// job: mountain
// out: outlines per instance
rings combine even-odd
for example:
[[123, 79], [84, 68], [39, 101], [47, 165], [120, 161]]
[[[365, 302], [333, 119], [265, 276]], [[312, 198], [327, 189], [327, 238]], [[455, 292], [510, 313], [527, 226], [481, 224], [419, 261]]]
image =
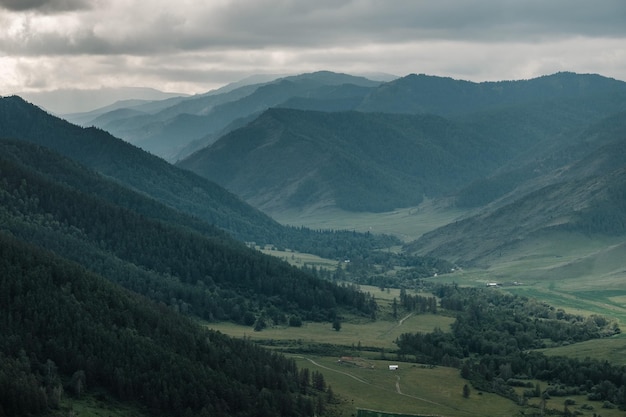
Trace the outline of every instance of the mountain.
[[171, 208], [194, 217], [228, 232], [241, 241], [254, 242], [261, 245], [271, 244], [333, 258], [361, 255], [377, 248], [388, 247], [398, 240], [387, 236], [377, 236], [338, 231], [316, 232], [302, 228], [293, 228], [283, 226], [216, 184], [188, 171], [173, 166], [165, 161], [112, 136], [108, 133], [96, 128], [81, 128], [49, 114], [17, 97], [0, 98], [0, 138], [12, 138], [35, 143], [53, 150], [90, 168], [104, 176], [156, 200]]
[[[519, 168], [513, 173], [505, 173], [482, 182], [479, 188], [489, 193], [490, 187], [496, 187], [501, 195], [482, 208], [480, 213], [426, 234], [406, 248], [409, 252], [441, 257], [461, 263], [487, 265], [503, 253], [514, 251], [517, 246], [532, 238], [549, 236], [559, 232], [580, 233], [589, 236], [599, 235], [622, 236], [626, 233], [626, 158], [626, 112], [621, 112], [592, 125], [574, 137], [570, 146], [565, 146], [524, 167]], [[512, 178], [521, 172], [514, 181], [502, 184], [501, 179]]]
[[[20, 239], [49, 250], [140, 294], [183, 310], [206, 320], [243, 320], [245, 313], [259, 313], [253, 306], [271, 305], [280, 311], [315, 320], [331, 317], [337, 307], [357, 294], [353, 290], [316, 279], [276, 259], [249, 248], [216, 228], [164, 206], [151, 199], [126, 189], [68, 160], [29, 143], [16, 141], [1, 141], [0, 148], [3, 152], [0, 164], [2, 175], [2, 215], [1, 229]], [[205, 285], [211, 291], [203, 291]]]
[[25, 92], [17, 94], [28, 100], [35, 103], [53, 113], [58, 114], [64, 114], [89, 111], [107, 106], [113, 103], [128, 100], [145, 100], [149, 101], [158, 100], [162, 100], [173, 97], [185, 96], [184, 94], [164, 92], [155, 89], [138, 87], [123, 87], [121, 88], [77, 89], [62, 89], [44, 92]]
[[497, 142], [491, 141], [460, 125], [437, 116], [419, 115], [370, 114], [358, 112], [340, 112], [332, 113], [283, 109], [269, 109], [253, 122], [224, 136], [212, 146], [196, 153], [178, 164], [217, 182], [259, 208], [268, 211], [319, 204], [333, 204], [348, 211], [382, 211], [419, 204], [424, 195], [442, 195], [460, 186], [465, 181], [480, 177], [498, 165], [499, 155], [505, 151]]
[[[284, 77], [276, 80], [254, 84], [243, 83], [240, 87], [230, 87], [191, 97], [154, 111], [142, 106], [134, 106], [127, 109], [132, 111], [125, 114], [118, 111], [113, 116], [103, 112], [90, 121], [80, 118], [83, 125], [94, 125], [102, 128], [123, 139], [170, 161], [174, 161], [199, 148], [187, 149], [190, 142], [199, 142], [201, 147], [209, 144], [216, 134], [222, 132], [235, 121], [256, 115], [270, 107], [276, 106], [296, 97], [313, 98], [320, 100], [331, 100], [346, 99], [347, 92], [337, 93], [337, 88], [346, 84], [367, 88], [378, 86], [380, 82], [372, 81], [365, 78], [323, 71], [313, 73]], [[365, 92], [349, 92], [348, 98], [355, 94], [359, 95], [359, 102]]]
[[[410, 76], [384, 84], [370, 91], [357, 108], [364, 111], [309, 112], [275, 108], [267, 111], [250, 123], [225, 135], [212, 145], [188, 157], [177, 164], [219, 183], [255, 206], [271, 214], [286, 209], [333, 205], [351, 211], [384, 211], [418, 204], [424, 196], [439, 197], [461, 193], [457, 201], [460, 206], [472, 207], [487, 203], [507, 192], [512, 187], [548, 169], [546, 155], [551, 154], [552, 168], [565, 161], [562, 149], [570, 146], [575, 133], [613, 113], [626, 109], [626, 83], [593, 75], [562, 73], [527, 81], [492, 83], [474, 83], [436, 77]], [[305, 109], [317, 108], [314, 100], [292, 99], [290, 103]], [[543, 171], [538, 170], [537, 161], [542, 161]]]
[[455, 116], [508, 106], [559, 99], [578, 99], [626, 93], [626, 83], [613, 79], [593, 74], [579, 74], [567, 72], [562, 72], [527, 80], [488, 82], [479, 83], [443, 77], [412, 74], [384, 84], [372, 91], [356, 110], [368, 112], [407, 113], [430, 113], [446, 116]]
[[[234, 321], [261, 329], [268, 324], [286, 324], [289, 316], [310, 320], [332, 320], [344, 311], [371, 317], [377, 308], [373, 298], [351, 286], [333, 284], [250, 248], [208, 223], [165, 205], [145, 193], [128, 187], [77, 162], [78, 158], [104, 169], [114, 163], [118, 172], [124, 172], [124, 164], [134, 162], [135, 176], [169, 164], [101, 131], [75, 127], [14, 96], [0, 100], [0, 139], [0, 154], [0, 334], [0, 411], [2, 415], [46, 415], [49, 411], [67, 413], [66, 406], [88, 391], [103, 404], [122, 401], [148, 415], [234, 415], [283, 415], [308, 416], [328, 398], [327, 393], [310, 388], [293, 361], [240, 340], [202, 329], [193, 319]], [[77, 157], [74, 161], [34, 142], [38, 141]]]
[[277, 223], [245, 204], [239, 199], [215, 184], [190, 173], [173, 167], [168, 163], [110, 135], [106, 132], [95, 128], [81, 128], [49, 114], [17, 97], [0, 98], [0, 137], [20, 139], [48, 147], [86, 166], [135, 190], [140, 191], [172, 207], [196, 216], [212, 224], [216, 224], [241, 238], [245, 237], [251, 240], [276, 234]]
[[294, 361], [243, 340], [231, 339], [218, 332], [207, 331], [185, 317], [123, 289], [78, 265], [0, 231], [0, 334], [0, 412], [4, 415], [68, 415], [67, 404], [77, 402], [86, 394], [95, 395], [102, 407], [121, 402], [146, 415], [192, 415], [209, 416], [258, 415], [313, 416], [314, 404], [327, 397], [326, 393], [303, 387], [301, 375]]

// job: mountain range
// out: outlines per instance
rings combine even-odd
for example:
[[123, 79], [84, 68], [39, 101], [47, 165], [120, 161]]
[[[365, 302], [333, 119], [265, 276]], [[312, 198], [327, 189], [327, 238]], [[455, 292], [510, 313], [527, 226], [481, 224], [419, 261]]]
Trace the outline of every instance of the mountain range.
[[[252, 248], [231, 236], [238, 229], [245, 234], [259, 225], [280, 234], [342, 253], [342, 243], [364, 251], [372, 250], [380, 238], [352, 233], [321, 233], [282, 227], [215, 184], [173, 166], [101, 130], [76, 127], [16, 97], [0, 98], [0, 331], [0, 415], [45, 415], [51, 411], [68, 414], [67, 399], [80, 399], [87, 386], [104, 403], [122, 401], [149, 415], [221, 415], [313, 415], [330, 398], [324, 390], [310, 389], [310, 374], [300, 372], [293, 361], [242, 340], [235, 340], [197, 325], [199, 321], [229, 320], [262, 330], [266, 325], [301, 325], [302, 321], [334, 321], [343, 313], [370, 317], [376, 313], [376, 300], [351, 285], [342, 285], [327, 281]], [[205, 204], [204, 217], [220, 221], [220, 228], [180, 208], [201, 204]], [[166, 204], [176, 200], [179, 208]], [[248, 222], [252, 228], [239, 227]]]
[[[408, 247], [411, 252], [463, 262], [472, 262], [485, 258], [531, 233], [558, 228], [589, 232], [622, 233], [621, 220], [611, 226], [601, 226], [596, 218], [600, 210], [612, 210], [621, 219], [620, 202], [621, 176], [615, 171], [624, 168], [621, 151], [625, 135], [626, 83], [596, 75], [560, 73], [531, 80], [477, 83], [420, 75], [411, 75], [375, 87], [351, 110], [330, 111], [284, 108], [269, 109], [247, 124], [226, 134], [213, 144], [180, 161], [176, 164], [215, 181], [274, 217], [287, 210], [311, 211], [321, 207], [337, 207], [343, 210], [379, 212], [417, 205], [425, 198], [445, 200], [450, 204], [479, 214], [431, 233]], [[540, 217], [530, 209], [520, 214], [524, 207], [550, 213]], [[481, 248], [473, 243], [477, 240], [491, 243]], [[519, 223], [528, 216], [530, 223]], [[501, 223], [504, 227], [485, 227]]]
[[[596, 75], [561, 73], [530, 80], [478, 83], [414, 74], [386, 83], [328, 71], [236, 86], [198, 96], [116, 104], [77, 116], [87, 125], [97, 120], [101, 127], [80, 127], [46, 112], [17, 96], [0, 98], [0, 334], [0, 342], [0, 414], [40, 414], [58, 406], [61, 391], [79, 398], [85, 383], [118, 400], [136, 401], [147, 414], [224, 415], [314, 415], [330, 395], [310, 388], [309, 379], [284, 357], [200, 328], [195, 320], [237, 322], [260, 330], [268, 324], [297, 325], [303, 320], [334, 321], [347, 313], [368, 320], [377, 316], [376, 299], [354, 285], [333, 282], [250, 248], [269, 244], [324, 256], [338, 261], [354, 259], [353, 265], [388, 264], [397, 276], [409, 266], [439, 265], [423, 269], [426, 277], [458, 265], [485, 266], [535, 239], [574, 234], [615, 238], [623, 248], [626, 220], [626, 83]], [[333, 207], [349, 213], [380, 212], [419, 205], [424, 199], [462, 211], [464, 216], [404, 244], [399, 255], [388, 249], [402, 246], [397, 237], [338, 230], [317, 230], [281, 225], [268, 214]], [[123, 141], [104, 129], [117, 129]], [[421, 275], [408, 275], [413, 286]]]
[[119, 137], [171, 162], [182, 158], [214, 141], [223, 134], [243, 124], [263, 111], [288, 101], [303, 98], [314, 101], [325, 107], [331, 101], [337, 110], [352, 107], [356, 95], [357, 100], [367, 93], [369, 87], [380, 85], [381, 81], [373, 81], [363, 77], [321, 71], [315, 73], [284, 77], [259, 83], [257, 78], [252, 78], [245, 82], [231, 85], [203, 94], [127, 106], [117, 105], [86, 113], [68, 114], [64, 116], [69, 121], [85, 126], [96, 126], [106, 130]]

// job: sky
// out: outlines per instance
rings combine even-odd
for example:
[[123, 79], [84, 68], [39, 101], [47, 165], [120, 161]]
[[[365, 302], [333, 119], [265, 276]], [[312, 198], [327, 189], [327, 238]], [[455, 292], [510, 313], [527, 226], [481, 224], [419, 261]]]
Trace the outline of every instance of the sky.
[[0, 95], [68, 89], [87, 89], [129, 87], [151, 87], [159, 90], [191, 94], [205, 92], [254, 74], [294, 74], [324, 70], [354, 74], [386, 73], [401, 76], [418, 73], [475, 81], [526, 79], [562, 71], [599, 74], [626, 81], [626, 0], [202, 0], [0, 0]]

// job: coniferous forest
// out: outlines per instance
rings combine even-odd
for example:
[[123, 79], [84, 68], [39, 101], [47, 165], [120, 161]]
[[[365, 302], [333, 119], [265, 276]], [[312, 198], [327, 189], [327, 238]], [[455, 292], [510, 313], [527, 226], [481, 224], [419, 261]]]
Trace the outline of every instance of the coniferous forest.
[[138, 401], [151, 414], [225, 416], [309, 416], [314, 414], [317, 397], [327, 398], [326, 393], [310, 386], [310, 379], [303, 379], [293, 361], [242, 340], [236, 340], [214, 332], [203, 330], [195, 323], [171, 310], [121, 288], [76, 264], [59, 258], [52, 253], [23, 243], [3, 232], [0, 239], [0, 415], [34, 415], [58, 408], [62, 394], [78, 397], [88, 387], [106, 388], [105, 394], [124, 400]]

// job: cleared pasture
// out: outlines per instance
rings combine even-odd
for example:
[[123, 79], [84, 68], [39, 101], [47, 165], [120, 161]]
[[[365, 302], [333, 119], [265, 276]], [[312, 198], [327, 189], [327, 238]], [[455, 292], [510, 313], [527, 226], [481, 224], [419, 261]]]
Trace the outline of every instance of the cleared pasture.
[[312, 229], [349, 230], [394, 235], [407, 242], [414, 240], [423, 234], [460, 218], [469, 212], [436, 203], [431, 200], [425, 200], [420, 206], [398, 209], [390, 212], [378, 213], [359, 213], [343, 211], [335, 208], [321, 208], [307, 212], [297, 211], [285, 211], [269, 213], [273, 218], [283, 224], [295, 226], [304, 226]]
[[400, 323], [380, 320], [364, 322], [343, 322], [340, 331], [333, 330], [332, 323], [312, 323], [306, 322], [300, 327], [292, 327], [280, 326], [270, 327], [258, 332], [254, 331], [251, 327], [228, 323], [208, 323], [207, 327], [231, 336], [258, 341], [292, 341], [303, 344], [329, 344], [345, 346], [358, 346], [380, 348], [391, 350], [397, 348], [393, 341], [403, 333], [410, 332], [431, 332], [437, 327], [444, 331], [448, 330], [454, 319], [450, 317], [427, 314], [423, 315], [411, 315]]
[[[339, 393], [345, 401], [342, 416], [348, 417], [356, 413], [357, 408], [373, 409], [393, 413], [398, 413], [463, 417], [468, 416], [515, 416], [520, 409], [515, 403], [495, 395], [486, 393], [480, 394], [473, 389], [468, 399], [463, 397], [463, 386], [468, 382], [460, 377], [458, 369], [441, 367], [432, 368], [418, 364], [379, 360], [369, 360], [373, 367], [359, 367], [339, 362], [335, 357], [312, 357], [296, 355], [298, 366], [321, 372], [327, 383], [331, 385], [334, 392]], [[397, 371], [391, 371], [387, 368], [391, 364], [400, 365]]]
[[626, 365], [626, 335], [620, 335], [609, 338], [597, 340], [592, 340], [584, 342], [572, 344], [564, 346], [539, 350], [549, 356], [565, 356], [580, 359], [590, 358], [602, 361], [607, 360], [613, 364], [620, 365]]
[[305, 266], [310, 267], [315, 267], [318, 269], [325, 269], [334, 271], [341, 266], [341, 262], [334, 260], [320, 257], [316, 255], [288, 250], [279, 250], [270, 246], [258, 249], [264, 253], [281, 259], [292, 265], [300, 268]]

